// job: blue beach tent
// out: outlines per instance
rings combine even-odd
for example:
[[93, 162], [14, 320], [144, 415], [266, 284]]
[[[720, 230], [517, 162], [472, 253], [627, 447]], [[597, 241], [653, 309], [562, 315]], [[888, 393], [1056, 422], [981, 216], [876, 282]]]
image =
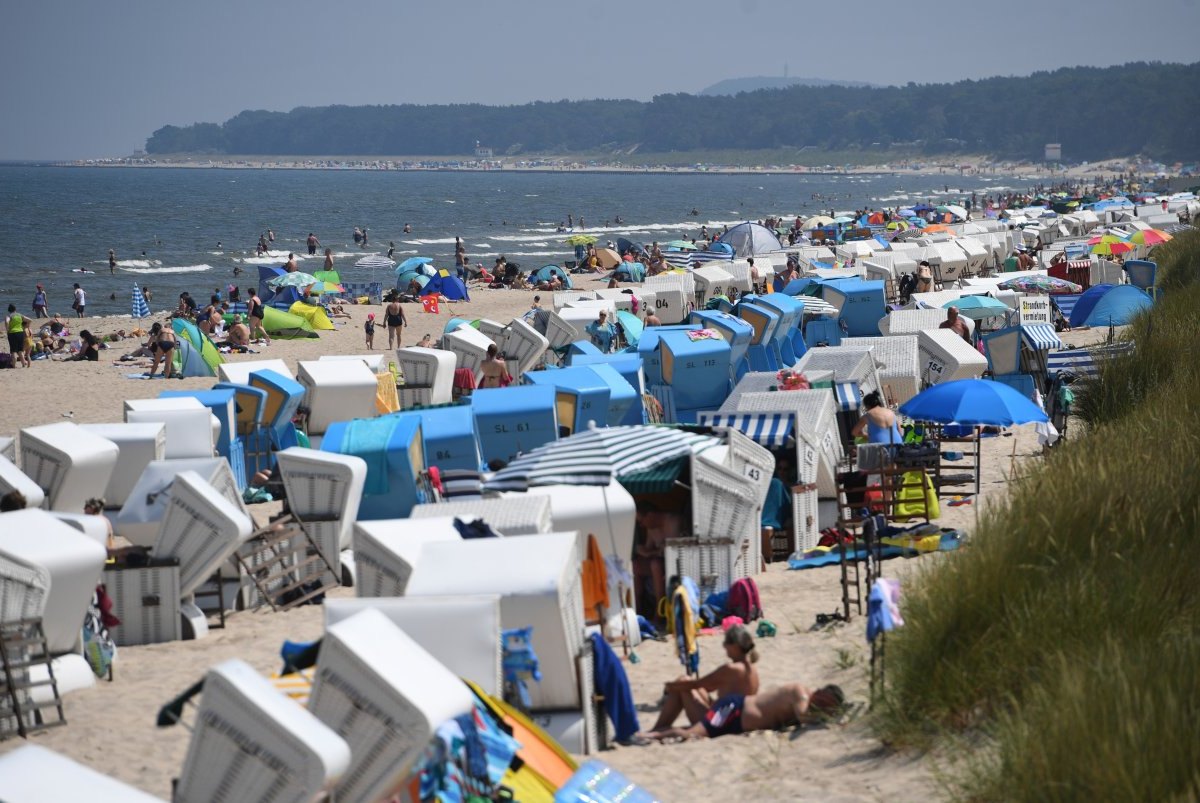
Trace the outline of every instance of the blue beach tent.
[[1100, 284], [1089, 289], [1081, 295], [1071, 313], [1070, 320], [1071, 326], [1117, 326], [1129, 324], [1137, 313], [1152, 306], [1154, 301], [1142, 290], [1131, 285], [1120, 285]]
[[438, 275], [431, 279], [424, 289], [424, 294], [437, 293], [451, 301], [457, 301], [462, 300], [469, 301], [469, 294], [465, 285], [462, 280], [456, 277], [447, 275]]
[[553, 264], [548, 264], [531, 273], [528, 281], [533, 284], [540, 282], [549, 282], [555, 275], [563, 282], [566, 289], [573, 289], [573, 283], [569, 274], [560, 266]]

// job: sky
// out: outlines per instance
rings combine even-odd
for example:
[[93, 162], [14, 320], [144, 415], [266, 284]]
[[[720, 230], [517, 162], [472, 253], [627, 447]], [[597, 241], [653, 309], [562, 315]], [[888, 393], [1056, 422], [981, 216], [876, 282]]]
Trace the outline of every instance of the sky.
[[893, 0], [864, 0], [843, 4], [797, 0], [521, 0], [408, 0], [106, 0], [8, 0], [0, 8], [7, 39], [0, 51], [0, 160], [42, 160], [128, 156], [161, 126], [225, 121], [244, 109], [287, 111], [299, 106], [477, 102], [495, 105], [568, 99], [621, 98], [648, 100], [657, 94], [698, 91], [723, 79], [784, 74], [886, 84], [935, 83], [1084, 65], [1105, 66], [1132, 61], [1194, 62], [1200, 60], [1200, 0], [1103, 0], [1033, 3], [898, 3]]

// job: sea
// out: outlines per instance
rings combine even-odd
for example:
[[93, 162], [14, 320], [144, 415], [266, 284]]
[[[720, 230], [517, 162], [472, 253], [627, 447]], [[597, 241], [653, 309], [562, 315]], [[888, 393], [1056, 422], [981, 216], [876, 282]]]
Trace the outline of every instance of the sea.
[[[201, 168], [114, 168], [0, 163], [0, 304], [28, 312], [37, 282], [46, 286], [51, 311], [69, 314], [76, 281], [88, 292], [88, 315], [130, 315], [133, 285], [152, 289], [151, 310], [173, 309], [182, 290], [203, 301], [216, 290], [256, 285], [259, 265], [282, 265], [293, 251], [303, 271], [321, 270], [324, 248], [329, 247], [344, 281], [392, 280], [354, 265], [368, 254], [385, 254], [394, 243], [394, 261], [421, 255], [452, 269], [455, 237], [463, 239], [470, 260], [491, 266], [500, 254], [529, 270], [575, 257], [565, 238], [574, 232], [594, 235], [602, 244], [622, 237], [646, 244], [699, 237], [703, 225], [711, 232], [747, 220], [902, 206], [923, 201], [960, 202], [974, 191], [981, 196], [1026, 186], [1026, 180], [995, 175], [752, 173], [684, 173], [380, 171]], [[256, 256], [257, 239], [269, 230], [275, 234], [273, 249], [267, 256]], [[322, 242], [317, 257], [308, 257], [305, 243], [310, 231]], [[354, 226], [368, 229], [367, 248], [354, 245]], [[108, 249], [116, 251], [117, 272], [109, 275]]]

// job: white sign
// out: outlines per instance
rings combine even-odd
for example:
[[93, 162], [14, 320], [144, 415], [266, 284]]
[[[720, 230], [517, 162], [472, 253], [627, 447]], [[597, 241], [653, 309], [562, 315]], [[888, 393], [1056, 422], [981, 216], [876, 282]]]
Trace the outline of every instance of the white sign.
[[1018, 300], [1020, 324], [1052, 324], [1051, 302], [1048, 296], [1042, 295], [1023, 296]]

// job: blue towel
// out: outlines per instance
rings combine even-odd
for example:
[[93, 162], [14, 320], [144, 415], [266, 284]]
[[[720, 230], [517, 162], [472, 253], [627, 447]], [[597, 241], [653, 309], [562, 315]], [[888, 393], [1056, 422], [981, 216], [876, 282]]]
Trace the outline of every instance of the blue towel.
[[640, 730], [639, 724], [628, 679], [624, 669], [615, 653], [600, 634], [592, 633], [595, 687], [604, 697], [605, 709], [615, 728], [617, 742], [625, 742]]
[[389, 475], [388, 456], [390, 439], [398, 422], [394, 416], [373, 419], [355, 419], [348, 424], [344, 443], [344, 453], [362, 458], [367, 463], [367, 475], [364, 487], [364, 494], [376, 495], [389, 493]]

